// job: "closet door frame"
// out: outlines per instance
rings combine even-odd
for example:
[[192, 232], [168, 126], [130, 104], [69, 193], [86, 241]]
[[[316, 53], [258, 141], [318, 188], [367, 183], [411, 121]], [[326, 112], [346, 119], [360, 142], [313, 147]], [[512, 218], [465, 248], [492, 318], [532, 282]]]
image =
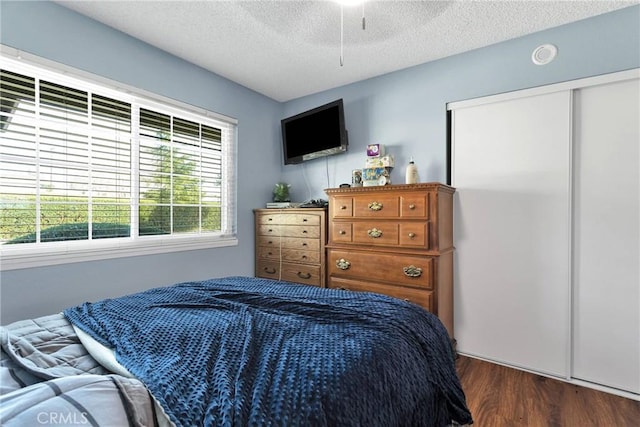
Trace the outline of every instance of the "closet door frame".
[[[451, 185], [456, 186], [455, 177], [455, 111], [459, 109], [522, 98], [565, 91], [570, 92], [572, 129], [574, 118], [573, 106], [574, 92], [580, 89], [640, 78], [640, 69], [634, 69], [614, 73], [581, 79], [528, 89], [462, 101], [447, 103], [448, 125], [448, 165], [447, 173], [448, 181]], [[569, 165], [569, 177], [570, 181], [569, 190], [569, 237], [567, 251], [570, 264], [567, 288], [568, 296], [565, 319], [567, 329], [569, 333], [565, 344], [566, 348], [565, 375], [561, 377], [514, 364], [507, 360], [493, 360], [489, 358], [485, 358], [493, 362], [560, 379], [573, 383], [639, 400], [640, 396], [636, 394], [593, 383], [588, 383], [573, 377], [573, 370], [574, 350], [573, 345], [574, 321], [573, 310], [577, 286], [573, 277], [575, 260], [573, 253], [575, 240], [573, 223], [574, 207], [574, 156], [573, 151], [574, 135], [569, 134], [567, 143], [570, 150]], [[464, 298], [463, 291], [459, 286], [455, 286], [456, 305]], [[456, 316], [456, 325], [464, 324], [465, 319], [458, 319], [459, 311], [455, 310]], [[458, 337], [460, 353], [464, 354], [464, 342]], [[460, 259], [461, 264], [457, 268], [464, 268], [464, 259]], [[465, 354], [472, 357], [484, 358], [481, 355]], [[499, 305], [492, 308], [499, 311]]]

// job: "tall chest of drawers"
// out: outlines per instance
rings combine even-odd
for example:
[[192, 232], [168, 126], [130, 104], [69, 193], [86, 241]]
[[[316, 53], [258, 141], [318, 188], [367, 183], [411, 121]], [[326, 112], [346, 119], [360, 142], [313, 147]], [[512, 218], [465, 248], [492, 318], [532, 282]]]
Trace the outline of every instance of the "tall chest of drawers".
[[326, 209], [321, 208], [289, 208], [285, 209], [254, 209], [255, 223], [255, 273], [256, 277], [268, 278], [325, 287], [325, 250], [327, 223]]
[[453, 195], [456, 189], [440, 183], [415, 184], [368, 187], [338, 188], [325, 190], [329, 198], [329, 214], [327, 256], [327, 287], [381, 293], [416, 303], [439, 317], [453, 340]]

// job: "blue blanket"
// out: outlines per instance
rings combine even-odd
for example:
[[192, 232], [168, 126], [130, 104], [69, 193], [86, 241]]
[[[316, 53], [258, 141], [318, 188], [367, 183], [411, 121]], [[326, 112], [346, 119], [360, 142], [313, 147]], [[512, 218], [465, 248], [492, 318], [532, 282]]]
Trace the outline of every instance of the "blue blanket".
[[124, 297], [83, 304], [63, 311], [69, 320], [103, 344], [115, 348], [117, 360], [145, 384], [176, 425], [183, 426], [412, 426], [447, 426], [452, 420], [462, 424], [472, 422], [455, 369], [452, 351], [446, 330], [436, 317], [415, 305], [381, 295], [326, 289], [256, 278], [231, 277], [153, 289]]

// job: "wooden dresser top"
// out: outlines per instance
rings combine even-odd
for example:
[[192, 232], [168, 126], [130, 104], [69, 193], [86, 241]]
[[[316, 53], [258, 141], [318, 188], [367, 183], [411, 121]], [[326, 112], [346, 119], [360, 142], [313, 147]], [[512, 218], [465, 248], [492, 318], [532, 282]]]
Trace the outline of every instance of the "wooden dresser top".
[[356, 187], [334, 188], [325, 189], [325, 191], [328, 195], [344, 193], [365, 193], [369, 192], [392, 191], [396, 192], [401, 191], [443, 191], [453, 193], [455, 192], [455, 188], [441, 183], [433, 182], [429, 183], [407, 184], [400, 184], [380, 186]]

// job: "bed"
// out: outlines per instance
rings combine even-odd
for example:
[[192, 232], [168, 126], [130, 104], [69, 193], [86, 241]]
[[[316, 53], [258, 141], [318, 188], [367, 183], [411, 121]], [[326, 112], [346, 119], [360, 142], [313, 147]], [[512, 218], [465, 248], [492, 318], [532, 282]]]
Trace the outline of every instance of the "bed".
[[0, 391], [0, 424], [4, 426], [54, 425], [145, 426], [441, 426], [473, 423], [454, 367], [454, 356], [446, 330], [437, 318], [418, 306], [383, 295], [328, 289], [250, 277], [228, 277], [196, 282], [188, 282], [71, 307], [58, 314], [16, 322], [1, 328]]

